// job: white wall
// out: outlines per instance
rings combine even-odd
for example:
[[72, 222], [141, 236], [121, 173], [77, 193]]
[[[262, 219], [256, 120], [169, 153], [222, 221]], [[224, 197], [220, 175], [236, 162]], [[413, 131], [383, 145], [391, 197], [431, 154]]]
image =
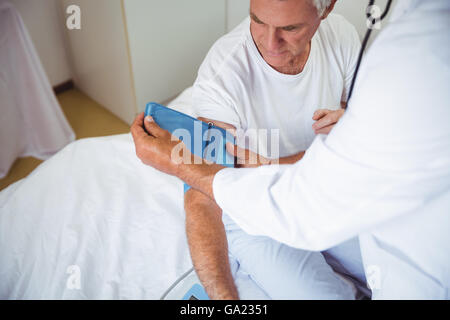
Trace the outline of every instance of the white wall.
[[10, 0], [18, 11], [22, 18], [27, 28], [33, 42], [52, 86], [60, 84], [68, 80], [72, 77], [69, 61], [67, 56], [63, 38], [64, 34], [63, 30], [64, 26], [60, 18], [58, 10], [58, 0]]
[[[361, 40], [363, 39], [366, 32], [367, 31], [366, 16], [365, 14], [367, 7], [369, 1], [365, 0], [338, 0], [335, 6], [334, 12], [342, 15], [350, 22], [355, 26]], [[374, 30], [371, 36], [370, 43], [372, 43], [375, 38], [382, 29], [389, 19], [389, 14], [381, 23], [381, 30]], [[375, 2], [380, 8], [381, 12], [384, 11], [385, 7], [387, 3], [387, 0], [379, 0]], [[393, 7], [391, 7], [390, 12], [392, 12]]]
[[62, 0], [62, 10], [71, 4], [79, 5], [81, 12], [81, 30], [66, 30], [74, 73], [75, 84], [90, 97], [119, 117], [130, 124], [137, 112], [130, 68], [125, 26], [123, 17], [122, 4], [120, 0]]
[[227, 30], [230, 31], [246, 18], [249, 14], [250, 2], [250, 0], [227, 0]]
[[224, 34], [226, 25], [225, 17], [226, 4], [224, 0], [124, 0], [133, 72], [138, 106], [138, 110], [143, 110], [149, 101], [162, 102], [172, 97], [193, 84], [197, 75], [198, 68], [212, 45], [218, 38]]

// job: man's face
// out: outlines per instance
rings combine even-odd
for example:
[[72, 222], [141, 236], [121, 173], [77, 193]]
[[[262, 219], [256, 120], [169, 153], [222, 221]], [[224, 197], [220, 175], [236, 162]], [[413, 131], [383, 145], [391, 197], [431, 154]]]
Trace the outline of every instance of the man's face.
[[310, 0], [251, 0], [250, 6], [251, 26], [251, 32], [254, 40], [261, 54], [266, 62], [274, 68], [286, 67], [290, 65], [295, 58], [301, 56], [308, 47], [309, 43], [320, 24], [321, 20], [315, 7]]

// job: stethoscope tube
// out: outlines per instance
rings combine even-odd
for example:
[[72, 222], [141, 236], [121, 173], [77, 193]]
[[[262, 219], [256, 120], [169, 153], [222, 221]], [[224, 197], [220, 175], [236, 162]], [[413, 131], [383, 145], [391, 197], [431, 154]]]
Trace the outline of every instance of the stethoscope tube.
[[363, 55], [367, 45], [373, 29], [372, 30], [373, 25], [378, 22], [383, 20], [387, 15], [389, 11], [391, 6], [392, 0], [388, 0], [388, 2], [384, 11], [380, 17], [379, 20], [372, 17], [371, 13], [369, 12], [369, 8], [375, 4], [375, 0], [370, 0], [366, 12], [367, 19], [371, 19], [371, 25], [368, 29], [365, 35], [359, 54], [357, 63], [350, 88], [347, 102], [347, 106], [352, 96], [354, 87], [357, 77], [361, 63]]

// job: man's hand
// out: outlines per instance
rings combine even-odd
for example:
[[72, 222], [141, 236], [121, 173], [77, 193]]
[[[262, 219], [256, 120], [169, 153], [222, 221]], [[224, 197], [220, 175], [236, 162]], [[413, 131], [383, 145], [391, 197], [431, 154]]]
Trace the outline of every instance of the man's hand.
[[315, 112], [312, 119], [317, 121], [312, 126], [316, 134], [328, 134], [343, 115], [345, 111], [344, 109], [334, 110], [324, 109], [320, 109]]
[[[187, 148], [185, 144], [171, 135], [168, 131], [161, 128], [155, 123], [151, 117], [144, 121], [144, 113], [140, 113], [136, 118], [131, 128], [132, 133], [136, 149], [136, 153], [143, 163], [153, 167], [165, 173], [176, 176], [188, 184], [193, 188], [198, 190], [214, 201], [214, 198], [212, 186], [215, 174], [226, 167], [219, 165], [206, 163], [202, 158], [194, 156]], [[145, 132], [144, 126], [148, 133]]]
[[[164, 172], [171, 175], [177, 175], [178, 160], [185, 159], [190, 156], [192, 160], [192, 155], [182, 142], [174, 137], [167, 131], [158, 126], [151, 117], [147, 117], [144, 121], [144, 113], [140, 113], [134, 121], [131, 127], [131, 132], [133, 137], [138, 158], [145, 164], [153, 167], [160, 171]], [[177, 154], [177, 157], [172, 156], [173, 150], [180, 150], [181, 154]], [[145, 133], [144, 126], [147, 131]]]

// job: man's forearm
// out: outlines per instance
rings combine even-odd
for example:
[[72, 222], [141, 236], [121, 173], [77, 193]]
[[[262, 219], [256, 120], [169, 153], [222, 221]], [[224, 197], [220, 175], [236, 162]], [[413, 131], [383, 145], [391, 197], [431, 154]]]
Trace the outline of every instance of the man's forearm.
[[196, 271], [202, 283], [211, 299], [239, 299], [236, 287], [233, 280], [229, 264], [227, 241], [224, 227], [221, 218], [221, 209], [211, 200], [203, 194], [195, 190], [191, 189], [185, 194], [186, 229], [191, 257]]

